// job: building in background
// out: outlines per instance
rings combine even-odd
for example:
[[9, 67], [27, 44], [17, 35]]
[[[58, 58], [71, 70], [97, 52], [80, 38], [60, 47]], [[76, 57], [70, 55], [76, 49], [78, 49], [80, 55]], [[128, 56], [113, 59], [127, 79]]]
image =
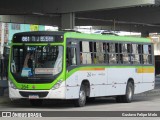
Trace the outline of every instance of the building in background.
[[[45, 26], [43, 25], [37, 25], [27, 24], [23, 24], [9, 23], [4, 23], [4, 27], [5, 25], [4, 30], [4, 43], [5, 45], [11, 43], [12, 38], [13, 34], [20, 32], [31, 31], [44, 31], [45, 30]], [[2, 33], [2, 23], [0, 23], [0, 37]], [[1, 36], [0, 38], [0, 44], [1, 42]]]
[[13, 34], [20, 32], [33, 31], [44, 31], [45, 30], [45, 26], [43, 25], [39, 25], [25, 24], [20, 24], [12, 23], [8, 23], [9, 25], [8, 24], [9, 30], [8, 43], [11, 43], [12, 38]]
[[12, 39], [13, 34], [20, 32], [31, 31], [43, 31], [45, 30], [45, 26], [41, 25], [22, 24], [10, 23], [4, 23], [0, 22], [0, 96], [3, 95], [4, 87], [5, 89], [8, 85], [7, 82], [8, 76], [7, 78], [8, 74], [7, 70], [8, 66], [8, 60], [10, 44]]
[[155, 63], [155, 74], [156, 76], [160, 76], [160, 35], [157, 33], [153, 33], [155, 34], [150, 34], [150, 37], [154, 45], [154, 49]]

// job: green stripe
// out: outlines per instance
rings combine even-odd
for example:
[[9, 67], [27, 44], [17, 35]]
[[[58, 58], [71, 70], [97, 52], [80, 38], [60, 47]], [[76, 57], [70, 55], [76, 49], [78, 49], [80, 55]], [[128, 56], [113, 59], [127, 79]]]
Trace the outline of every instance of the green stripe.
[[144, 38], [132, 37], [120, 36], [108, 35], [94, 34], [90, 34], [78, 33], [72, 32], [68, 32], [64, 34], [66, 37], [67, 38], [72, 38], [85, 39], [100, 40], [107, 40], [116, 41], [131, 42], [138, 42], [151, 43], [151, 40], [148, 38]]

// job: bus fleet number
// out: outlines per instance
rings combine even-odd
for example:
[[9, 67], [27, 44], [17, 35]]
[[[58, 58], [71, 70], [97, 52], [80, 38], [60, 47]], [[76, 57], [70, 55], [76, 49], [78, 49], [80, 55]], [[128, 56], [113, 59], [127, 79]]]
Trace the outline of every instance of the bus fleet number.
[[28, 89], [28, 85], [22, 85], [21, 89]]

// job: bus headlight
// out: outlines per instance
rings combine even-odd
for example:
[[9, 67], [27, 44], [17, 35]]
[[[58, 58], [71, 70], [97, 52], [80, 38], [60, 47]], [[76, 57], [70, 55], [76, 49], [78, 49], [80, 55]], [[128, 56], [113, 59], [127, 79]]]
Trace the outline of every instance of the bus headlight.
[[63, 81], [62, 80], [58, 81], [53, 87], [52, 90], [57, 89], [60, 87]]
[[16, 89], [16, 87], [12, 81], [9, 81], [9, 84], [11, 88]]

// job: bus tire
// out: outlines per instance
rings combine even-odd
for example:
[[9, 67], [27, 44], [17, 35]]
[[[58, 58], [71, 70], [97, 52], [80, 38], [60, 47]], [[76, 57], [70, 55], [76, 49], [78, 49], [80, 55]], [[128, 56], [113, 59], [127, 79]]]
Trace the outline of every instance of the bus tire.
[[41, 99], [31, 99], [30, 102], [31, 105], [34, 106], [39, 107], [37, 106], [42, 106], [43, 100]]
[[82, 83], [79, 93], [79, 98], [74, 101], [74, 105], [77, 107], [81, 107], [85, 106], [86, 102], [86, 90], [84, 85]]
[[121, 103], [130, 103], [132, 101], [134, 93], [134, 87], [132, 82], [128, 82], [126, 89], [126, 94], [121, 96], [117, 96], [116, 98], [116, 102]]

